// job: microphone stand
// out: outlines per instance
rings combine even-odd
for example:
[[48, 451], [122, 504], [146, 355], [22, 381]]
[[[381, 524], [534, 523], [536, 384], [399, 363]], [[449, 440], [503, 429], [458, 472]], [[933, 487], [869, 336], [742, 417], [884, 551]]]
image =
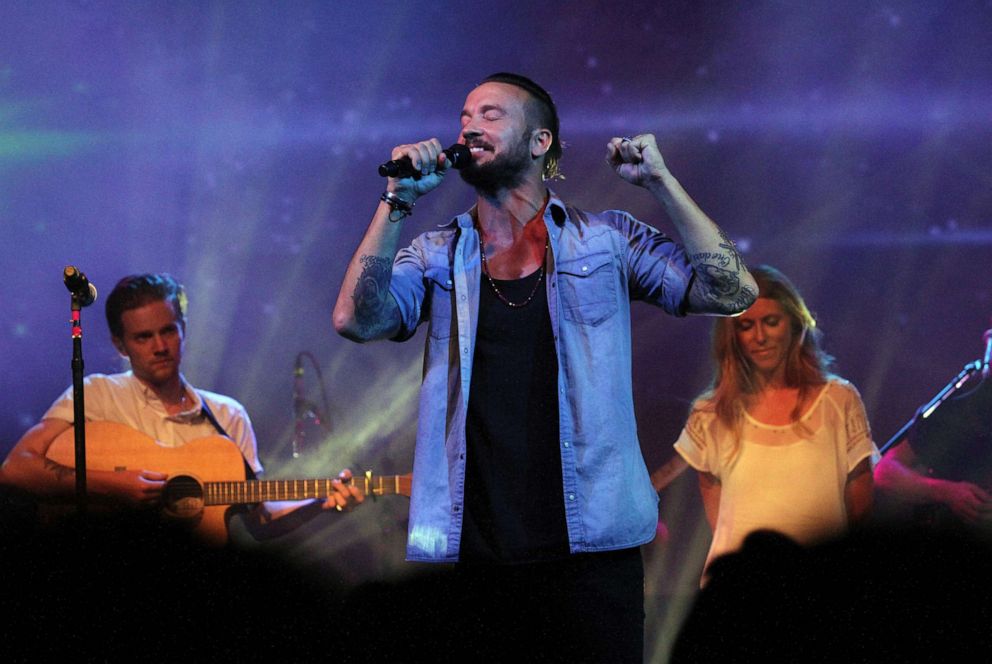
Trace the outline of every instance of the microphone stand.
[[[308, 434], [306, 423], [310, 421], [319, 426], [326, 432], [330, 433], [330, 427], [327, 423], [325, 414], [329, 409], [327, 396], [320, 367], [312, 353], [302, 350], [296, 357], [294, 367], [293, 399], [294, 419], [294, 433], [292, 441], [292, 458], [298, 458], [303, 456], [308, 446], [307, 441]], [[323, 411], [315, 404], [305, 399], [303, 359], [308, 358], [311, 362], [316, 372], [324, 404]]]
[[306, 412], [306, 406], [303, 397], [303, 379], [302, 352], [296, 358], [294, 369], [293, 398], [294, 420], [294, 433], [292, 441], [292, 454], [293, 458], [298, 458], [303, 455], [305, 444], [305, 437], [304, 419]]
[[936, 394], [932, 399], [917, 410], [911, 419], [902, 426], [880, 449], [880, 453], [883, 454], [905, 436], [913, 425], [921, 418], [926, 419], [942, 404], [953, 395], [972, 378], [974, 374], [983, 370], [983, 363], [980, 359], [965, 365], [961, 372]]
[[71, 361], [73, 390], [75, 461], [75, 483], [77, 508], [80, 515], [85, 515], [87, 510], [87, 497], [85, 443], [85, 414], [83, 373], [84, 365], [82, 348], [81, 299], [75, 292], [71, 294], [71, 320], [73, 347], [73, 352]]

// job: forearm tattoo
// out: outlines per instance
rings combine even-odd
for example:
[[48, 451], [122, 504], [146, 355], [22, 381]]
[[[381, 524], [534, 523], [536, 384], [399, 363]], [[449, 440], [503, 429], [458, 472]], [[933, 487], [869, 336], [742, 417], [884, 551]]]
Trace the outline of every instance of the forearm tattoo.
[[61, 481], [66, 478], [75, 478], [75, 469], [57, 463], [47, 458], [44, 461], [44, 467], [52, 472], [59, 481]]
[[386, 257], [362, 255], [360, 261], [363, 267], [362, 272], [358, 279], [352, 299], [354, 303], [356, 321], [363, 335], [371, 336], [388, 328], [390, 324], [385, 315], [385, 309], [388, 299], [388, 291], [391, 278], [391, 261]]
[[716, 252], [702, 252], [691, 255], [690, 259], [696, 271], [696, 294], [700, 297], [699, 304], [706, 310], [724, 314], [732, 314], [741, 312], [753, 303], [756, 294], [752, 288], [741, 283], [741, 274], [746, 268], [734, 244], [722, 230], [718, 230], [721, 240], [718, 246], [722, 251]]

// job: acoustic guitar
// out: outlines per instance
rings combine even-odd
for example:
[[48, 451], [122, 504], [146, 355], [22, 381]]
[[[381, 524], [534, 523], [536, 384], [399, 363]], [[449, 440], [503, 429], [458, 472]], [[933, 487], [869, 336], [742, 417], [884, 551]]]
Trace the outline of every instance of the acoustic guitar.
[[[166, 447], [143, 433], [123, 424], [111, 422], [87, 422], [86, 427], [86, 465], [88, 469], [106, 471], [147, 470], [165, 473], [168, 477], [162, 496], [162, 510], [169, 517], [188, 520], [196, 533], [210, 544], [224, 544], [228, 538], [227, 513], [232, 505], [259, 503], [265, 501], [301, 500], [325, 498], [334, 493], [333, 478], [313, 479], [246, 480], [246, 463], [239, 449], [230, 439], [217, 435], [197, 439], [177, 447]], [[366, 496], [393, 495], [410, 496], [412, 475], [375, 476], [370, 471], [350, 481]], [[74, 432], [71, 427], [55, 439], [45, 455], [53, 461], [68, 467], [75, 467]]]

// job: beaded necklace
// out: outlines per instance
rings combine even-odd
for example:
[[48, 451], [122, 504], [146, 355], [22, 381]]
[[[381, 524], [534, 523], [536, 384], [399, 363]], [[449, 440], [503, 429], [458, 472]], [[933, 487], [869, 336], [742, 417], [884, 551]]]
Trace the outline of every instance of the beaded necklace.
[[488, 267], [485, 246], [481, 232], [479, 232], [479, 237], [482, 267], [483, 272], [487, 278], [492, 289], [498, 299], [506, 305], [512, 308], [520, 308], [525, 306], [531, 302], [535, 296], [544, 279], [546, 258], [549, 247], [549, 238], [546, 237], [544, 256], [540, 268], [538, 278], [530, 294], [523, 302], [517, 303], [511, 301], [500, 291], [490, 273]]

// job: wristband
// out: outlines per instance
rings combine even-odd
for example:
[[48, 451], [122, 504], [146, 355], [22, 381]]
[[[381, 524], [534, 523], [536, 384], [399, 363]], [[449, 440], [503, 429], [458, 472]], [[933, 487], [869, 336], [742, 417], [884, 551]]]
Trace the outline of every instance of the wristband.
[[[395, 221], [398, 221], [404, 217], [412, 215], [412, 211], [415, 204], [408, 202], [391, 192], [386, 191], [381, 195], [380, 200], [386, 203], [392, 211], [399, 211], [404, 215]], [[390, 214], [390, 221], [394, 221], [392, 218]]]

